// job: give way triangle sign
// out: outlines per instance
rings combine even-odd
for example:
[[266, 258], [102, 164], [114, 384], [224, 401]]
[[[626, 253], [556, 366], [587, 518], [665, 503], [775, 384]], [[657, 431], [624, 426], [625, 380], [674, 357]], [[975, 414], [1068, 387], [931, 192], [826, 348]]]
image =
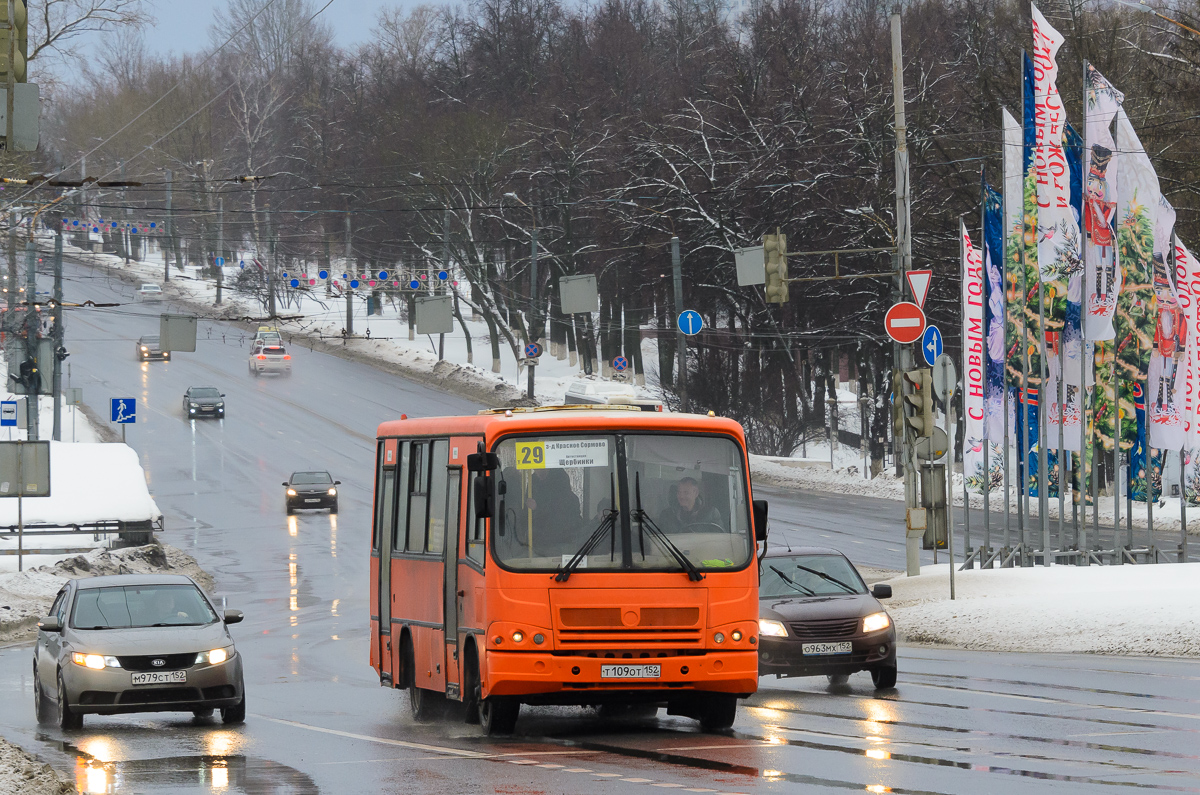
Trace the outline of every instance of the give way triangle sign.
[[906, 277], [913, 297], [913, 301], [922, 309], [927, 296], [931, 280], [932, 274], [932, 270], [911, 270], [906, 273]]

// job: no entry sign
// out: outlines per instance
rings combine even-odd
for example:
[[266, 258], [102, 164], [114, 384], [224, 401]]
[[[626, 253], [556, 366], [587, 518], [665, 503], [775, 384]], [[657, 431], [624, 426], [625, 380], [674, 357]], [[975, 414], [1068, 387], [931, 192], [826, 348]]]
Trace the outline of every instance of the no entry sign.
[[904, 344], [911, 343], [922, 337], [926, 323], [926, 318], [922, 310], [917, 304], [910, 302], [898, 302], [889, 309], [885, 317], [885, 331], [895, 341]]

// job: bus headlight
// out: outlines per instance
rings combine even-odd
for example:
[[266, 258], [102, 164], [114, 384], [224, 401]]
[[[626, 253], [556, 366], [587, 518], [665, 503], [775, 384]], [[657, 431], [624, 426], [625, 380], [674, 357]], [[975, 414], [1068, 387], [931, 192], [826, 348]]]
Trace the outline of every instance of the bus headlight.
[[512, 638], [515, 643], [520, 643], [524, 640], [524, 636], [522, 632], [518, 630], [512, 633]]

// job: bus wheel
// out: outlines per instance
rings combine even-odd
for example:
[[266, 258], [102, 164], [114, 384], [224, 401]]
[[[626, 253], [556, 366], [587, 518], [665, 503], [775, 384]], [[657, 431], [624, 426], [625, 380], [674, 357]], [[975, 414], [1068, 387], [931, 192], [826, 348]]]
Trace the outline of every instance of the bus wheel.
[[464, 684], [464, 692], [465, 722], [469, 724], [480, 724], [481, 689], [481, 677], [479, 669], [478, 656], [473, 646], [469, 646], [466, 652], [465, 661], [466, 680]]
[[437, 717], [439, 709], [440, 694], [418, 687], [413, 649], [410, 641], [405, 648], [405, 664], [407, 672], [409, 701], [412, 715], [414, 719], [420, 722], [430, 721]]
[[702, 730], [713, 731], [729, 729], [733, 725], [736, 714], [737, 704], [737, 696], [725, 694], [709, 694], [700, 705], [699, 712], [699, 719]]
[[519, 714], [520, 702], [509, 698], [499, 697], [489, 697], [481, 701], [479, 711], [480, 723], [488, 736], [513, 734]]

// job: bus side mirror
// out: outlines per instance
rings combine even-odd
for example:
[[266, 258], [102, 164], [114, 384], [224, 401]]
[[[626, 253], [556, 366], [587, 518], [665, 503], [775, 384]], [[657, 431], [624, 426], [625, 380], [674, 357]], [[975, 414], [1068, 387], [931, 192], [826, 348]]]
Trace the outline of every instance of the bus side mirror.
[[492, 516], [491, 478], [484, 474], [478, 474], [473, 478], [474, 488], [474, 509], [476, 519], [486, 519]]
[[753, 508], [753, 519], [755, 531], [755, 538], [757, 542], [763, 542], [767, 540], [768, 501], [755, 499], [752, 504]]
[[500, 459], [497, 453], [480, 452], [467, 455], [467, 469], [471, 472], [491, 472], [500, 469]]

